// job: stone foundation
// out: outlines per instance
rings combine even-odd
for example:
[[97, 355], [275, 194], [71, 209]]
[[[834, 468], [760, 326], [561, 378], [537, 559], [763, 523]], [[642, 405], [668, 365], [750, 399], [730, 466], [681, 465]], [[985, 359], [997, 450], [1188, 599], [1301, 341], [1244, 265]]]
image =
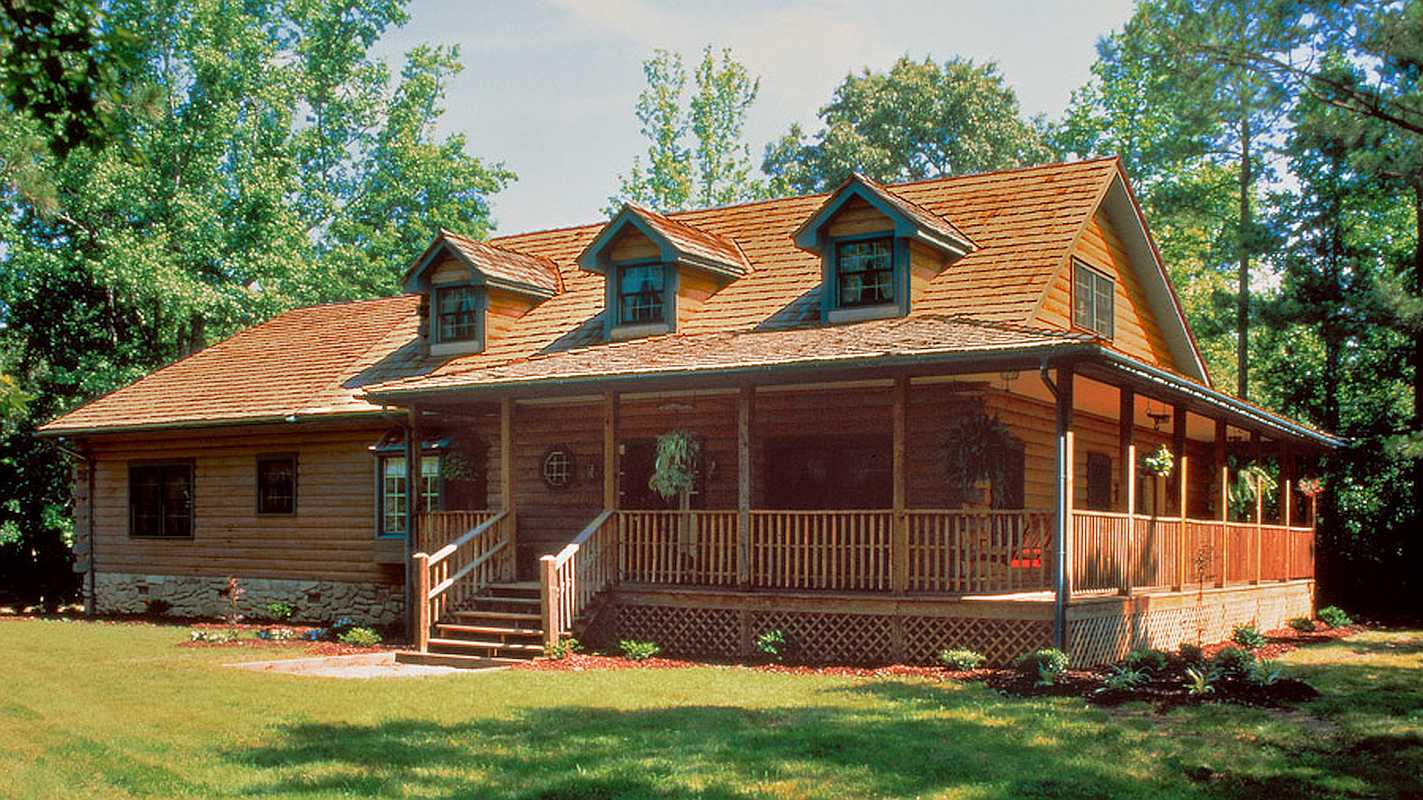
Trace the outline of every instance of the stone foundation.
[[[296, 620], [307, 622], [329, 622], [345, 615], [358, 624], [387, 625], [403, 620], [403, 586], [386, 584], [274, 579], [240, 579], [240, 587], [245, 590], [239, 603], [240, 612], [247, 618], [262, 619], [267, 617], [265, 606], [273, 602], [284, 602], [294, 607]], [[99, 572], [95, 576], [94, 609], [98, 614], [133, 614], [149, 612], [151, 604], [160, 601], [167, 604], [165, 614], [174, 617], [218, 618], [231, 610], [226, 595], [228, 579], [220, 577], [142, 575]]]

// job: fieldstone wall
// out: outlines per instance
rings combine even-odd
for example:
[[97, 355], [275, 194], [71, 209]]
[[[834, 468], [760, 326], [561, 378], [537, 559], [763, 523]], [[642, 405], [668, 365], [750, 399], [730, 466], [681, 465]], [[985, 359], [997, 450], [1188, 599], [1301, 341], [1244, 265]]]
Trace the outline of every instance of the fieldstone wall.
[[[295, 619], [305, 622], [329, 622], [345, 615], [358, 624], [383, 625], [398, 623], [403, 617], [403, 588], [398, 585], [321, 581], [264, 579], [240, 579], [239, 586], [246, 591], [239, 602], [240, 613], [249, 618], [266, 618], [265, 605], [274, 602], [284, 602], [295, 608]], [[176, 617], [220, 617], [229, 612], [226, 578], [216, 577], [144, 575], [100, 572], [95, 575], [94, 608], [98, 614], [134, 614], [148, 612], [155, 601], [167, 603], [165, 614]]]

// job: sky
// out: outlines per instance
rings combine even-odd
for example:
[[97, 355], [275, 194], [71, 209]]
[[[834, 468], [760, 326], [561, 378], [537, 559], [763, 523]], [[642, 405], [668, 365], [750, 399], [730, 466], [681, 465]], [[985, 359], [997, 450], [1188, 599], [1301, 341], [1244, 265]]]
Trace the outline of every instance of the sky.
[[1061, 115], [1073, 90], [1088, 79], [1098, 36], [1121, 26], [1131, 14], [1132, 0], [927, 0], [923, 2], [742, 2], [738, 0], [657, 3], [644, 0], [527, 0], [504, 2], [465, 0], [411, 0], [408, 25], [387, 33], [374, 52], [398, 70], [402, 53], [421, 42], [458, 44], [465, 69], [450, 85], [440, 133], [464, 132], [470, 153], [511, 167], [519, 179], [492, 199], [497, 234], [596, 222], [620, 175], [646, 147], [632, 109], [644, 81], [641, 66], [656, 47], [680, 51], [691, 69], [704, 46], [726, 47], [761, 80], [760, 95], [748, 115], [746, 134], [757, 166], [764, 146], [797, 120], [810, 132], [818, 129], [816, 113], [846, 74], [865, 68], [886, 70], [900, 54], [943, 61], [953, 56], [995, 61], [1020, 98], [1025, 114]]

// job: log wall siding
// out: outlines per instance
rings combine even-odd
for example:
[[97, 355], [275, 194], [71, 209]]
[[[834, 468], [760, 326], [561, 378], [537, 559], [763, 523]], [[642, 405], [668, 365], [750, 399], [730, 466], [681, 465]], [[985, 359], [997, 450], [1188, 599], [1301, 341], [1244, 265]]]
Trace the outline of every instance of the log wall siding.
[[[1094, 268], [1113, 278], [1115, 282], [1115, 328], [1113, 344], [1117, 349], [1157, 366], [1180, 371], [1155, 320], [1141, 283], [1122, 242], [1112, 227], [1104, 211], [1099, 209], [1089, 222], [1072, 254]], [[1071, 328], [1072, 324], [1072, 270], [1070, 262], [1054, 276], [1037, 315], [1037, 319], [1054, 326]]]
[[894, 224], [888, 217], [861, 197], [857, 196], [846, 201], [827, 224], [825, 230], [829, 237], [862, 235], [882, 232], [888, 235], [892, 235]]
[[[96, 565], [98, 571], [157, 575], [226, 576], [387, 583], [403, 581], [402, 565], [376, 564], [375, 505], [375, 467], [367, 448], [389, 425], [382, 424], [342, 429], [304, 430], [295, 426], [258, 432], [215, 430], [183, 436], [108, 437], [90, 442], [95, 458], [95, 517]], [[192, 539], [152, 539], [129, 537], [129, 461], [192, 460], [195, 466], [194, 533]], [[291, 515], [256, 515], [256, 459], [259, 454], [277, 452], [298, 454], [297, 514]]]
[[[600, 404], [552, 405], [515, 405], [513, 423], [513, 454], [517, 539], [521, 550], [534, 550], [540, 553], [556, 552], [588, 524], [603, 508], [601, 480], [587, 478], [586, 466], [602, 462], [602, 412]], [[575, 477], [567, 487], [556, 489], [548, 486], [542, 476], [543, 459], [554, 446], [567, 447], [574, 455]], [[497, 464], [499, 453], [497, 429], [491, 438], [490, 459]], [[499, 507], [498, 480], [491, 480], [491, 508]]]

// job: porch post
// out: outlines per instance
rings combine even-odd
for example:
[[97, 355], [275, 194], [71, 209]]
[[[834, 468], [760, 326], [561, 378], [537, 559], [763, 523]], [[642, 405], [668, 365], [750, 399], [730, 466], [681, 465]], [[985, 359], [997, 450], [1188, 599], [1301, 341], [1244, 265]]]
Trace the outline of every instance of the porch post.
[[615, 392], [606, 392], [603, 399], [603, 444], [602, 448], [603, 508], [606, 511], [616, 510], [619, 505], [617, 448], [617, 431], [619, 419], [619, 394]]
[[1073, 440], [1071, 428], [1074, 402], [1074, 372], [1070, 364], [1058, 367], [1056, 374], [1056, 500], [1054, 634], [1055, 645], [1066, 652], [1068, 646], [1067, 627], [1067, 608], [1072, 590], [1071, 577], [1071, 518], [1073, 484], [1072, 475], [1074, 463]]
[[405, 460], [406, 464], [405, 571], [403, 588], [404, 622], [407, 634], [413, 637], [421, 635], [416, 629], [419, 622], [414, 605], [424, 599], [416, 596], [414, 583], [415, 575], [415, 565], [413, 560], [419, 533], [417, 529], [418, 515], [416, 510], [420, 504], [422, 484], [421, 479], [421, 447], [419, 425], [420, 417], [418, 409], [413, 403], [408, 410]]
[[[1189, 484], [1189, 456], [1183, 453], [1179, 462], [1180, 484], [1179, 483], [1180, 510], [1178, 529], [1178, 541], [1184, 544], [1188, 515], [1186, 510], [1188, 497], [1187, 488]], [[1178, 551], [1185, 548], [1182, 546], [1178, 546]], [[1181, 583], [1184, 587], [1184, 576]]]
[[1287, 442], [1281, 441], [1280, 446], [1281, 490], [1281, 520], [1284, 531], [1285, 542], [1283, 582], [1292, 579], [1292, 558], [1293, 542], [1292, 523], [1294, 470], [1293, 455]]
[[1217, 585], [1224, 587], [1226, 583], [1227, 561], [1227, 524], [1229, 520], [1229, 469], [1226, 459], [1227, 425], [1223, 419], [1217, 419], [1216, 424], [1214, 448], [1216, 465], [1219, 472], [1220, 482], [1219, 494], [1220, 542], [1219, 548], [1221, 569]]
[[411, 637], [416, 650], [420, 652], [427, 652], [431, 622], [429, 618], [429, 555], [423, 552], [413, 555], [411, 572], [413, 580], [413, 591], [409, 592], [413, 599], [407, 606], [411, 611], [406, 615], [412, 618]]
[[909, 377], [901, 375], [895, 378], [893, 393], [893, 437], [892, 460], [893, 492], [893, 532], [891, 557], [893, 588], [896, 593], [904, 593], [908, 590], [909, 541], [906, 511], [907, 487], [907, 416]]
[[[1263, 565], [1262, 561], [1263, 551], [1262, 521], [1263, 513], [1262, 482], [1257, 474], [1254, 480], [1254, 492], [1256, 501], [1254, 514], [1255, 564], [1254, 584], [1259, 585], [1262, 581]], [[1252, 462], [1257, 469], [1261, 467], [1262, 459], [1262, 443], [1258, 432], [1251, 432]]]
[[737, 531], [737, 578], [739, 587], [746, 588], [750, 583], [751, 496], [752, 492], [751, 457], [751, 431], [755, 389], [751, 386], [743, 386], [738, 394], [737, 415], [738, 502]]
[[[1187, 422], [1188, 411], [1184, 405], [1178, 403], [1173, 406], [1172, 413], [1173, 422], [1172, 439], [1172, 448], [1175, 462], [1179, 465], [1186, 454]], [[1173, 482], [1172, 489], [1177, 499], [1185, 498], [1186, 494], [1181, 487], [1184, 482], [1181, 471], [1178, 467], [1173, 476]], [[1179, 516], [1185, 517], [1185, 510], [1183, 506], [1177, 509]]]
[[518, 573], [517, 524], [515, 490], [515, 470], [513, 454], [513, 427], [514, 403], [511, 398], [506, 397], [501, 400], [500, 411], [500, 500], [501, 508], [507, 515], [508, 545], [513, 565], [513, 574], [509, 577], [517, 579]]
[[[1128, 443], [1123, 457], [1125, 469], [1127, 520], [1129, 542], [1133, 545], [1128, 549], [1134, 559], [1136, 532], [1135, 519], [1136, 491], [1136, 448], [1134, 443]], [[1133, 590], [1132, 570], [1128, 569], [1125, 590], [1127, 596], [1132, 596]]]
[[1122, 496], [1125, 506], [1127, 525], [1128, 554], [1123, 590], [1128, 597], [1133, 594], [1136, 551], [1136, 528], [1132, 515], [1135, 509], [1135, 396], [1133, 390], [1119, 387], [1119, 428], [1118, 432], [1120, 468], [1120, 473], [1123, 484]]

